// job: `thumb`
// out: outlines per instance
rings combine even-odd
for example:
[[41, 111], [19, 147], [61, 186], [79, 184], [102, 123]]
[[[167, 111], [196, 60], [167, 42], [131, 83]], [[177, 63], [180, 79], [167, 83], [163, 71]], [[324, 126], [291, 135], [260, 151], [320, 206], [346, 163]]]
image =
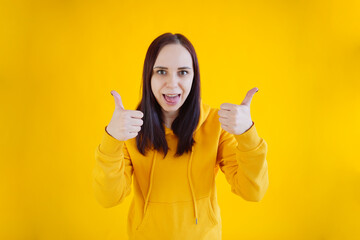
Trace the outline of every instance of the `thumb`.
[[258, 91], [258, 88], [255, 87], [248, 91], [245, 98], [241, 104], [242, 105], [246, 105], [250, 107], [250, 104], [254, 94]]
[[121, 96], [114, 90], [113, 90], [109, 93], [111, 93], [111, 96], [112, 94], [115, 100], [115, 108], [125, 110], [125, 109], [122, 102]]

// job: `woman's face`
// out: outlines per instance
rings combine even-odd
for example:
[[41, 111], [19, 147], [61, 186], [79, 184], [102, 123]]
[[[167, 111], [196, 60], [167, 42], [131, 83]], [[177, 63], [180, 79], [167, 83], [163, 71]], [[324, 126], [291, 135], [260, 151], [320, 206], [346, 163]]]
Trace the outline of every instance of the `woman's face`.
[[194, 76], [192, 58], [189, 52], [180, 44], [167, 44], [160, 51], [154, 65], [151, 81], [151, 87], [154, 95], [162, 109], [165, 116], [177, 116], [179, 109], [185, 101], [190, 92]]

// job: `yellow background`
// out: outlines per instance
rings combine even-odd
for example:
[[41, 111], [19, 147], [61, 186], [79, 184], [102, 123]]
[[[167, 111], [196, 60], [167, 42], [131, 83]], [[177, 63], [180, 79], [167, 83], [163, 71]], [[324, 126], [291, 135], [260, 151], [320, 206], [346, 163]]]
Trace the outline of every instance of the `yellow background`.
[[182, 33], [192, 42], [197, 52], [200, 66], [202, 99], [214, 108], [225, 102], [241, 104], [248, 90], [254, 87], [260, 88], [251, 102], [251, 114], [259, 134], [268, 143], [269, 189], [261, 202], [248, 202], [231, 192], [222, 172], [217, 177], [218, 198], [222, 216], [224, 240], [247, 239], [360, 239], [360, 159], [359, 155], [360, 113], [360, 2], [356, 0], [260, 1], [118, 1], [64, 1], [19, 1], [1, 0], [0, 12], [1, 148], [0, 177], [0, 239], [126, 239], [126, 220], [132, 193], [122, 204], [110, 209], [103, 209], [93, 197], [91, 172], [95, 163], [94, 152], [111, 117], [115, 106], [110, 91], [115, 89], [122, 97], [125, 108], [134, 109], [140, 98], [140, 87], [143, 63], [148, 46], [156, 37], [165, 32]]

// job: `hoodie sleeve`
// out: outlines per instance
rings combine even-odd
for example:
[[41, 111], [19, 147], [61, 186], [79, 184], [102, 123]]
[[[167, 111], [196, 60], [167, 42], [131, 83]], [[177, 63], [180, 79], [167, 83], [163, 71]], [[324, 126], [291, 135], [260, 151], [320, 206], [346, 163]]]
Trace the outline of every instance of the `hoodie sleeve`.
[[269, 184], [268, 175], [268, 167], [266, 158], [267, 150], [267, 144], [264, 139], [259, 137], [254, 124], [245, 132], [239, 135], [233, 135], [222, 129], [221, 132], [217, 157], [217, 163], [222, 171], [225, 175], [227, 181], [231, 186], [231, 191], [237, 195], [241, 196], [244, 200], [258, 202], [262, 199], [266, 192]]
[[108, 134], [105, 126], [105, 129], [102, 140], [100, 145], [98, 145], [95, 151], [95, 166], [92, 173], [93, 179], [93, 186], [94, 194], [97, 200], [103, 207], [107, 208], [115, 206], [122, 202], [125, 197], [129, 195], [131, 191], [131, 187], [133, 168], [129, 154], [126, 147], [125, 141], [121, 141]]

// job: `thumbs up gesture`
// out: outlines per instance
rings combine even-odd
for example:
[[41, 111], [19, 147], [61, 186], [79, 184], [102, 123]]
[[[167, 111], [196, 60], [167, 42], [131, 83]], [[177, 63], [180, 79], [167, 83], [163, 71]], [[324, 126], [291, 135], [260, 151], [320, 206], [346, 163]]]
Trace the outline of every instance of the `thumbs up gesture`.
[[135, 110], [125, 110], [122, 101], [121, 96], [114, 90], [110, 92], [113, 96], [115, 101], [115, 109], [112, 118], [110, 122], [106, 127], [106, 131], [112, 136], [117, 139], [121, 141], [125, 141], [132, 138], [136, 137], [141, 129], [142, 124], [143, 126], [143, 121], [142, 119], [144, 115], [141, 111]]
[[232, 134], [239, 135], [245, 132], [250, 129], [253, 124], [250, 113], [250, 104], [254, 94], [259, 90], [257, 88], [253, 88], [247, 92], [246, 96], [242, 103], [239, 105], [229, 103], [225, 103], [221, 104], [220, 109], [218, 112], [219, 118], [220, 123], [222, 128], [226, 131]]

